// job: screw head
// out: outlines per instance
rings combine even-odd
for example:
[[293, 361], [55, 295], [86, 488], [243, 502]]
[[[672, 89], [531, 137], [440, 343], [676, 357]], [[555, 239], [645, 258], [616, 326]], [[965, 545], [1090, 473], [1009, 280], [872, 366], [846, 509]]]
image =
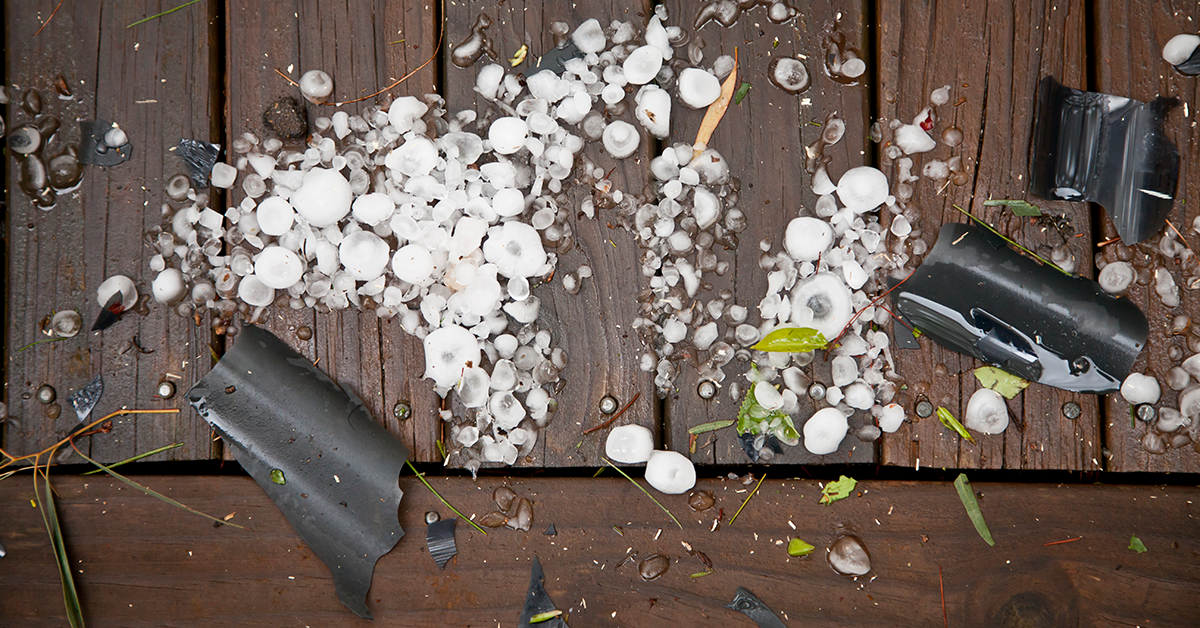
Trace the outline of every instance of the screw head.
[[412, 412], [411, 405], [406, 399], [395, 404], [393, 411], [393, 415], [397, 420], [402, 421], [408, 420], [411, 416]]
[[916, 414], [921, 418], [926, 418], [932, 415], [934, 410], [933, 404], [927, 400], [923, 399], [916, 404]]
[[1142, 421], [1148, 423], [1153, 422], [1156, 417], [1156, 411], [1153, 405], [1147, 404], [1142, 404], [1137, 407], [1137, 417]]
[[818, 382], [812, 384], [809, 388], [808, 393], [811, 398], [815, 400], [820, 400], [825, 398], [826, 394], [826, 387]]
[[1071, 420], [1077, 419], [1081, 416], [1082, 412], [1081, 406], [1075, 402], [1067, 402], [1062, 407], [1062, 412], [1065, 417]]
[[38, 401], [44, 404], [49, 404], [54, 402], [56, 398], [56, 391], [52, 386], [45, 384], [38, 388], [36, 394]]
[[440, 515], [435, 511], [428, 511], [425, 515], [425, 520], [427, 524], [432, 524], [438, 522], [440, 519]]
[[168, 380], [164, 380], [158, 384], [156, 392], [158, 397], [165, 399], [173, 397], [176, 391], [176, 388], [174, 383]]
[[706, 400], [714, 398], [717, 393], [717, 385], [712, 380], [703, 380], [698, 384], [697, 393], [701, 398]]
[[615, 397], [606, 394], [600, 401], [598, 405], [599, 411], [604, 414], [612, 414], [618, 410], [618, 402]]

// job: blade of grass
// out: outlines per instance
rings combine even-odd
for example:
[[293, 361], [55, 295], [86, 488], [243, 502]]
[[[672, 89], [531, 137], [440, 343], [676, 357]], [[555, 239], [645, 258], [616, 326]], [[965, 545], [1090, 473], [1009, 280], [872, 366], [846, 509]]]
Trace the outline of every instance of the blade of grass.
[[717, 430], [732, 426], [735, 421], [733, 420], [724, 420], [722, 421], [715, 421], [698, 425], [689, 429], [688, 433], [694, 436], [699, 434]]
[[979, 535], [991, 546], [995, 544], [977, 501], [966, 474], [960, 474], [954, 482], [955, 487], [964, 506]]
[[68, 339], [65, 337], [57, 337], [55, 338], [43, 339], [32, 342], [22, 347], [15, 352], [20, 353], [32, 347], [40, 344], [56, 342], [62, 341]]
[[133, 481], [114, 471], [109, 467], [98, 462], [84, 454], [72, 440], [71, 445], [80, 456], [90, 463], [98, 467], [105, 472], [130, 486], [146, 494], [179, 508], [221, 524], [228, 525], [241, 529], [245, 529], [244, 527], [231, 522], [227, 522], [191, 508], [138, 483]]
[[749, 501], [756, 493], [766, 477], [765, 472], [755, 487], [746, 498], [731, 519], [728, 525], [732, 526], [735, 521], [742, 510]]
[[488, 535], [485, 530], [473, 521], [466, 517], [437, 492], [426, 480], [423, 474], [417, 470], [411, 461], [406, 460], [406, 463], [416, 476], [425, 486], [429, 490], [446, 506], [460, 518], [471, 525], [484, 535]]
[[135, 22], [127, 26], [127, 29], [164, 16], [199, 2], [199, 0], [191, 0], [189, 2], [168, 10], [145, 18]]
[[1072, 275], [1058, 266], [1047, 260], [1003, 234], [986, 222], [979, 219], [955, 203], [952, 206], [1008, 243], [1016, 247], [1046, 265], [1049, 266], [1070, 277]]
[[646, 495], [675, 522], [680, 529], [684, 529], [682, 525], [667, 508], [663, 505], [651, 494], [631, 477], [605, 457], [601, 457], [603, 461], [627, 479]]
[[[39, 471], [35, 465], [34, 488], [39, 508], [50, 538], [62, 584], [67, 618], [72, 628], [83, 628], [84, 622], [77, 592], [73, 579], [70, 562], [66, 553], [65, 544], [55, 505], [48, 467]], [[44, 477], [46, 494], [44, 498], [38, 492], [38, 474]]]
[[[109, 465], [109, 469], [114, 468], [160, 453], [183, 446], [183, 443], [176, 443], [168, 445], [149, 451], [139, 454], [125, 460]], [[97, 469], [81, 474], [85, 476], [99, 473], [103, 471], [102, 469]]]

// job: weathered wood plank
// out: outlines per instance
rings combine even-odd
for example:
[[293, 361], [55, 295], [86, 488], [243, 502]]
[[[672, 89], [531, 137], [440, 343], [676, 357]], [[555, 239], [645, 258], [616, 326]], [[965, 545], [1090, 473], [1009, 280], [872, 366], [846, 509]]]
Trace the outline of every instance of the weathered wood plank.
[[[370, 94], [416, 68], [433, 54], [438, 34], [431, 3], [352, 2], [341, 3], [304, 0], [270, 3], [231, 1], [227, 3], [229, 25], [226, 68], [229, 91], [229, 141], [249, 132], [262, 139], [273, 136], [262, 124], [263, 111], [280, 97], [293, 96], [305, 104], [311, 129], [317, 117], [333, 115], [334, 107], [307, 104], [294, 87], [276, 73], [277, 68], [296, 78], [309, 69], [322, 69], [335, 79], [334, 100], [345, 101]], [[409, 447], [415, 460], [428, 461], [440, 459], [435, 443], [439, 433], [438, 401], [430, 386], [422, 381], [423, 353], [420, 340], [403, 332], [397, 320], [380, 321], [373, 312], [292, 310], [284, 298], [269, 311], [266, 326], [330, 375], [332, 379], [361, 397], [374, 416]], [[432, 64], [390, 92], [392, 96], [422, 95], [435, 91], [436, 70]], [[353, 116], [389, 100], [386, 94], [373, 99], [343, 106]], [[403, 400], [412, 404], [412, 419], [401, 422], [394, 418], [393, 408]], [[313, 333], [309, 340], [301, 340], [296, 333], [305, 326]], [[303, 149], [303, 142], [285, 142], [285, 148]], [[245, 196], [235, 185], [234, 204]]]
[[[1200, 6], [1186, 2], [1144, 3], [1106, 0], [1095, 5], [1097, 56], [1097, 91], [1148, 101], [1160, 95], [1178, 97], [1190, 108], [1194, 107], [1200, 92], [1194, 77], [1181, 76], [1161, 58], [1162, 47], [1174, 34], [1195, 32]], [[1179, 259], [1169, 260], [1157, 252], [1163, 235], [1169, 233], [1177, 243], [1179, 238], [1168, 228], [1134, 248], [1116, 244], [1103, 247], [1102, 254], [1108, 262], [1127, 257], [1139, 268], [1167, 268], [1180, 290], [1181, 306], [1167, 308], [1150, 283], [1134, 282], [1127, 295], [1139, 306], [1150, 321], [1150, 336], [1147, 347], [1134, 366], [1134, 371], [1152, 374], [1162, 382], [1163, 393], [1158, 408], [1178, 408], [1178, 394], [1165, 384], [1166, 373], [1200, 348], [1198, 331], [1172, 336], [1172, 320], [1179, 315], [1193, 317], [1200, 302], [1194, 289], [1184, 287], [1195, 273], [1195, 261], [1180, 265]], [[1105, 444], [1109, 452], [1108, 468], [1115, 471], [1194, 472], [1200, 469], [1200, 456], [1189, 442], [1167, 450], [1165, 455], [1150, 453], [1142, 442], [1152, 428], [1141, 420], [1131, 425], [1129, 404], [1117, 393], [1106, 398]], [[1181, 155], [1177, 201], [1168, 219], [1184, 234], [1187, 245], [1196, 250], [1197, 239], [1191, 227], [1200, 210], [1194, 201], [1200, 194], [1196, 163], [1200, 151], [1193, 111], [1181, 107], [1171, 112], [1165, 127]], [[1102, 223], [1105, 239], [1117, 237], [1111, 221], [1105, 213]], [[1169, 444], [1172, 438], [1169, 434], [1163, 438]]]
[[[805, 166], [805, 147], [818, 142], [827, 115], [834, 114], [846, 121], [846, 133], [840, 141], [827, 149], [831, 177], [866, 162], [870, 78], [856, 85], [843, 85], [824, 75], [821, 35], [837, 18], [848, 37], [847, 46], [863, 54], [867, 35], [865, 4], [812, 1], [797, 5], [798, 17], [786, 24], [771, 24], [763, 7], [746, 11], [732, 27], [723, 27], [714, 19], [692, 36], [704, 45], [704, 65], [710, 68], [715, 57], [739, 50], [738, 83], [749, 82], [752, 87], [741, 104], [731, 105], [708, 145], [728, 159], [731, 175], [741, 180], [737, 208], [746, 214], [748, 227], [738, 235], [739, 247], [734, 251], [718, 251], [718, 256], [733, 263], [725, 277], [706, 272], [704, 278], [714, 289], [699, 296], [705, 304], [727, 289], [734, 295], [725, 305], [738, 304], [750, 310], [746, 323], [757, 326], [761, 321], [756, 307], [767, 294], [767, 273], [759, 266], [760, 242], [769, 242], [773, 254], [783, 248], [783, 234], [790, 220], [801, 214], [813, 215], [816, 199]], [[725, 367], [726, 378], [718, 395], [708, 401], [699, 397], [697, 368], [684, 363], [677, 387], [667, 401], [672, 450], [689, 451], [689, 428], [706, 422], [735, 419], [746, 385], [747, 363], [737, 360]], [[797, 464], [867, 462], [876, 460], [875, 446], [849, 436], [835, 454], [813, 457], [803, 446], [789, 447], [771, 462]], [[699, 436], [694, 462], [741, 465], [749, 461], [732, 429]], [[813, 85], [800, 95], [790, 95], [767, 80], [770, 61], [780, 55], [804, 59]], [[677, 102], [672, 112], [674, 129], [668, 143], [694, 143], [704, 111], [689, 110]], [[700, 3], [672, 2], [667, 4], [674, 19], [691, 32]], [[832, 382], [823, 351], [804, 369], [815, 381]], [[801, 398], [802, 411], [796, 418], [797, 430], [814, 411], [829, 404]], [[732, 336], [735, 326], [725, 317], [722, 337], [734, 348], [742, 347]], [[860, 411], [851, 420], [852, 430], [873, 419]], [[702, 355], [686, 362], [704, 363], [709, 357]], [[735, 381], [742, 394], [730, 394]]]
[[[459, 555], [440, 572], [424, 549], [424, 512], [450, 513], [408, 475], [399, 519], [408, 534], [377, 565], [368, 605], [383, 625], [513, 626], [520, 614], [534, 554], [541, 558], [549, 595], [576, 625], [661, 626], [669, 622], [703, 626], [750, 625], [746, 619], [722, 606], [744, 585], [795, 626], [942, 626], [941, 584], [950, 625], [1006, 626], [1019, 617], [1035, 626], [1192, 626], [1200, 601], [1195, 582], [1200, 540], [1195, 520], [1200, 491], [1193, 487], [1135, 487], [1088, 485], [975, 484], [996, 546], [990, 549], [974, 530], [951, 484], [940, 482], [862, 482], [857, 495], [829, 506], [818, 505], [819, 487], [812, 481], [767, 481], [732, 526], [709, 532], [716, 510], [693, 514], [683, 496], [658, 496], [683, 521], [683, 531], [623, 479], [431, 479], [438, 490], [470, 517], [492, 511], [491, 491], [504, 484], [534, 501], [535, 521], [530, 533], [498, 529], [484, 537], [460, 522], [456, 534]], [[362, 622], [338, 603], [329, 573], [255, 484], [243, 477], [143, 477], [147, 484], [191, 506], [250, 528], [213, 527], [209, 522], [102, 478], [55, 478], [60, 516], [89, 626], [295, 624], [358, 625]], [[0, 607], [8, 620], [32, 627], [62, 624], [63, 603], [57, 571], [27, 477], [0, 484], [0, 532], [8, 552], [0, 578]], [[825, 561], [825, 547], [846, 530], [858, 534], [870, 552], [873, 574], [855, 581], [834, 573]], [[712, 491], [727, 520], [749, 491], [740, 482], [708, 479], [700, 487]], [[630, 550], [641, 559], [660, 552], [673, 563], [663, 577], [648, 583], [638, 578], [636, 563], [620, 565]], [[812, 556], [788, 559], [785, 542], [796, 535], [818, 547]], [[682, 541], [709, 556], [716, 572], [703, 578], [689, 578], [705, 567], [683, 550]], [[1142, 555], [1126, 548], [1136, 534], [1149, 550]], [[552, 522], [558, 536], [540, 534]]]
[[[895, 179], [898, 168], [885, 149], [893, 137], [886, 124], [894, 118], [908, 124], [927, 106], [932, 90], [950, 85], [949, 103], [937, 109], [938, 120], [931, 134], [940, 142], [933, 151], [913, 157], [913, 174], [920, 174], [926, 162], [961, 157], [965, 176], [947, 183], [923, 178], [913, 183], [913, 197], [908, 203], [915, 234], [931, 249], [943, 222], [963, 222], [965, 217], [951, 205], [957, 204], [1049, 259], [1053, 248], [1066, 245], [1080, 274], [1091, 276], [1091, 212], [1086, 204], [1051, 203], [1035, 198], [1028, 199], [1052, 214], [1064, 216], [1068, 227], [1060, 231], [1037, 222], [1008, 215], [1005, 209], [982, 205], [989, 198], [1027, 198], [1029, 149], [1038, 80], [1050, 74], [1069, 85], [1085, 84], [1085, 14], [1083, 1], [959, 2], [878, 3], [879, 115], [884, 127], [881, 167]], [[1093, 396], [1072, 394], [1036, 384], [1007, 405], [1014, 422], [1002, 436], [977, 436], [977, 445], [962, 441], [933, 417], [919, 418], [914, 407], [923, 399], [947, 408], [959, 419], [978, 383], [971, 371], [983, 365], [921, 338], [921, 350], [896, 350], [898, 369], [910, 388], [899, 396], [911, 419], [897, 433], [883, 437], [882, 462], [893, 465], [980, 468], [1101, 469], [1098, 400]], [[962, 131], [963, 143], [951, 149], [941, 142], [941, 134], [952, 125]], [[1082, 406], [1082, 417], [1072, 422], [1060, 410], [1070, 400]], [[905, 333], [897, 324], [894, 333]]]
[[[644, 425], [661, 441], [659, 415], [650, 375], [641, 372], [638, 363], [643, 346], [630, 325], [638, 314], [637, 293], [646, 282], [640, 271], [640, 254], [631, 234], [621, 228], [614, 210], [596, 209], [595, 219], [581, 215], [580, 205], [593, 191], [572, 183], [567, 204], [561, 206], [573, 231], [573, 250], [560, 251], [554, 278], [533, 290], [542, 302], [537, 326], [552, 333], [552, 343], [567, 352], [569, 362], [559, 375], [566, 384], [553, 396], [559, 403], [552, 422], [542, 430], [533, 457], [519, 464], [553, 467], [599, 465], [607, 430], [584, 436], [580, 432], [607, 419], [597, 411], [600, 399], [611, 394], [621, 406], [641, 395], [619, 421]], [[581, 4], [555, 0], [545, 2], [452, 2], [447, 4], [447, 47], [442, 57], [446, 80], [445, 90], [450, 112], [471, 108], [482, 113], [493, 105], [474, 92], [477, 71], [486, 63], [497, 62], [522, 76], [532, 72], [530, 64], [556, 46], [550, 25], [563, 21], [572, 29], [594, 17], [605, 27], [613, 20], [629, 21], [641, 30], [650, 14], [643, 4], [615, 1]], [[585, 159], [607, 172], [614, 188], [629, 194], [641, 194], [648, 177], [648, 163], [653, 138], [644, 132], [636, 155], [623, 160], [613, 160], [598, 143], [589, 143], [575, 161], [575, 178]], [[481, 11], [495, 22], [488, 30], [490, 41], [503, 60], [482, 59], [474, 66], [463, 69], [451, 63], [453, 47], [463, 41]], [[564, 288], [560, 278], [586, 264], [594, 270], [592, 278], [582, 280], [578, 295], [570, 295]], [[524, 43], [529, 45], [528, 62], [513, 69], [508, 60]], [[632, 109], [612, 119], [623, 119], [641, 130]]]
[[[195, 322], [151, 301], [145, 314], [127, 313], [116, 325], [100, 333], [87, 332], [99, 311], [95, 290], [106, 277], [122, 273], [133, 279], [142, 295], [148, 295], [155, 274], [147, 263], [154, 250], [145, 244], [144, 233], [165, 224], [160, 208], [167, 200], [163, 190], [167, 178], [183, 170], [183, 163], [168, 151], [182, 138], [219, 140], [218, 68], [215, 64], [214, 3], [206, 1], [131, 29], [127, 25], [162, 10], [160, 2], [78, 2], [62, 6], [36, 38], [34, 34], [51, 13], [41, 2], [6, 2], [7, 75], [14, 85], [6, 119], [9, 128], [30, 121], [18, 105], [26, 88], [40, 91], [43, 115], [59, 119], [61, 127], [41, 153], [46, 161], [79, 142], [79, 122], [101, 118], [121, 124], [134, 148], [132, 160], [109, 168], [86, 166], [82, 182], [75, 190], [61, 193], [53, 209], [40, 212], [18, 188], [17, 160], [8, 158], [8, 303], [6, 386], [11, 420], [4, 425], [5, 446], [12, 453], [33, 453], [55, 442], [77, 423], [65, 397], [101, 373], [106, 389], [92, 416], [97, 418], [119, 408], [164, 408], [176, 406], [181, 400], [156, 398], [158, 382], [170, 378], [182, 392], [210, 366], [208, 317]], [[90, 455], [112, 462], [174, 441], [185, 444], [154, 459], [205, 459], [213, 455], [208, 426], [188, 408], [176, 416], [127, 416], [116, 420], [112, 432], [90, 438]], [[44, 338], [37, 330], [43, 317], [62, 309], [78, 309], [86, 329], [73, 338], [16, 352], [27, 343]], [[56, 387], [62, 415], [51, 421], [44, 406], [28, 396], [44, 383]], [[62, 99], [54, 88], [60, 75], [72, 95]], [[137, 340], [151, 354], [132, 349], [131, 340]]]

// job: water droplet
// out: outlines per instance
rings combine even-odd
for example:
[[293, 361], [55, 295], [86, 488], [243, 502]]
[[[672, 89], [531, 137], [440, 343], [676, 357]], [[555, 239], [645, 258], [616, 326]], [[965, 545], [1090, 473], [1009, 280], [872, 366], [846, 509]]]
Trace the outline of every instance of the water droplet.
[[173, 397], [176, 391], [176, 388], [174, 383], [168, 380], [164, 380], [159, 383], [156, 390], [157, 396], [163, 399], [167, 399]]
[[921, 418], [927, 418], [933, 414], [933, 404], [927, 400], [920, 400], [916, 406], [916, 413]]
[[1144, 422], [1149, 423], [1154, 421], [1157, 413], [1153, 405], [1147, 404], [1138, 405], [1136, 412], [1138, 419]]
[[310, 340], [313, 336], [313, 332], [311, 328], [307, 326], [300, 326], [296, 331], [296, 335], [298, 339], [302, 341], [306, 341]]
[[493, 499], [499, 509], [506, 512], [509, 510], [513, 502], [517, 497], [516, 493], [507, 487], [502, 486], [495, 489], [493, 493]]
[[820, 383], [813, 383], [810, 387], [808, 393], [811, 398], [818, 401], [825, 398], [826, 393], [826, 389], [824, 385]]
[[425, 515], [425, 522], [428, 524], [432, 524], [438, 522], [440, 519], [440, 515], [435, 511], [428, 511]]
[[839, 574], [854, 576], [864, 575], [870, 571], [871, 567], [869, 555], [861, 539], [853, 535], [844, 535], [835, 540], [829, 549], [828, 560], [832, 568]]
[[661, 554], [655, 554], [638, 563], [639, 575], [646, 581], [651, 581], [660, 577], [668, 571], [670, 566], [670, 558]]
[[702, 399], [711, 399], [717, 395], [717, 387], [715, 383], [710, 380], [703, 380], [698, 384], [697, 393]]
[[704, 511], [712, 508], [715, 504], [715, 499], [712, 492], [707, 490], [693, 490], [688, 497], [688, 504], [693, 510], [700, 511]]

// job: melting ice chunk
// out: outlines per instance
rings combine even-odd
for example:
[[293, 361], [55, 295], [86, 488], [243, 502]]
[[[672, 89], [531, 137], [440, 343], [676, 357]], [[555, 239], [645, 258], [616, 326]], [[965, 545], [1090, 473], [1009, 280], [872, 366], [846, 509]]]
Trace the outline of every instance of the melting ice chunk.
[[663, 57], [661, 51], [653, 46], [647, 45], [638, 48], [628, 55], [623, 64], [623, 70], [625, 78], [629, 83], [636, 85], [643, 85], [653, 80], [663, 65]]
[[805, 448], [814, 455], [826, 455], [835, 452], [848, 432], [849, 426], [845, 416], [838, 408], [825, 408], [812, 415], [804, 425], [803, 430]]
[[678, 75], [677, 84], [680, 97], [685, 105], [694, 109], [707, 107], [719, 98], [721, 91], [720, 81], [708, 71], [696, 68], [686, 68]]
[[873, 210], [886, 201], [889, 193], [887, 177], [878, 169], [868, 166], [860, 166], [849, 170], [843, 174], [837, 185], [837, 194], [843, 205], [850, 209], [855, 213], [859, 214]]
[[326, 227], [335, 224], [349, 213], [352, 199], [352, 194], [349, 183], [339, 172], [321, 167], [314, 167], [305, 174], [302, 185], [291, 197], [291, 202], [296, 211], [313, 227]]
[[972, 395], [965, 410], [963, 424], [966, 428], [986, 434], [999, 434], [1005, 431], [1009, 423], [1009, 417], [1008, 410], [1003, 397], [997, 392], [991, 389], [981, 388]]

